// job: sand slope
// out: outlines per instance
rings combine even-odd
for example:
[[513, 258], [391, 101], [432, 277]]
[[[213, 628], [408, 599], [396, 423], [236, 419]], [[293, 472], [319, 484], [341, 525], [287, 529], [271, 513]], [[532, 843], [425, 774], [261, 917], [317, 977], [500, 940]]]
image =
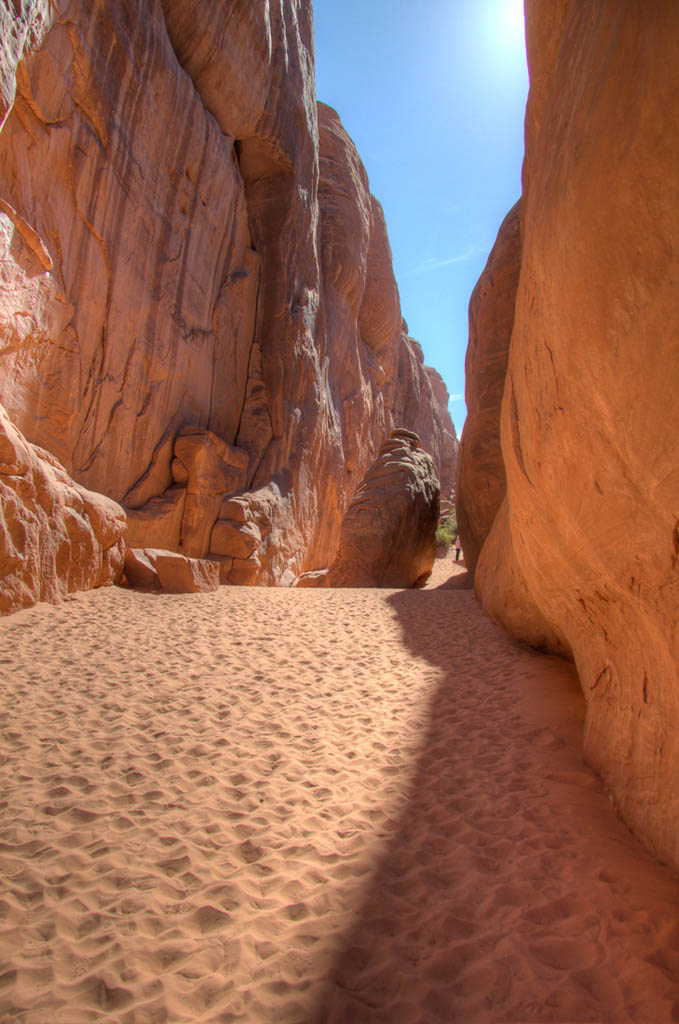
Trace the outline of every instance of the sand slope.
[[28, 1022], [136, 1021], [355, 1022], [674, 1022], [679, 1020], [679, 888], [622, 825], [578, 753], [581, 701], [569, 666], [517, 648], [480, 614], [471, 591], [443, 586], [454, 567], [445, 561], [432, 588], [421, 591], [225, 589], [209, 595], [153, 596], [112, 589], [84, 594], [57, 607], [41, 606], [0, 622], [0, 884], [0, 1019]]

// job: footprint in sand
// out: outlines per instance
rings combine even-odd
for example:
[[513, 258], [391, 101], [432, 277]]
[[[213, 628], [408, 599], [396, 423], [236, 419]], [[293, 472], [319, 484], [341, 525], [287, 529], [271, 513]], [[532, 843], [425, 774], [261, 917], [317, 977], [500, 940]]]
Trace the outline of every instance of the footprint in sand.
[[[282, 1024], [523, 1020], [672, 1022], [679, 974], [675, 881], [629, 839], [583, 766], [579, 748], [560, 739], [559, 724], [537, 715], [535, 694], [560, 682], [550, 662], [516, 649], [480, 615], [471, 592], [451, 589], [414, 592], [268, 590], [264, 588], [223, 588], [204, 602], [193, 597], [153, 598], [110, 588], [74, 601], [57, 630], [58, 609], [33, 615], [18, 656], [0, 627], [0, 657], [12, 656], [12, 673], [2, 684], [7, 742], [0, 761], [0, 863], [7, 883], [0, 899], [0, 1019], [53, 1020], [172, 1020]], [[124, 649], [125, 668], [111, 697], [109, 665], [95, 659]], [[564, 820], [563, 791], [576, 793]], [[256, 623], [266, 623], [266, 644], [257, 637]]]

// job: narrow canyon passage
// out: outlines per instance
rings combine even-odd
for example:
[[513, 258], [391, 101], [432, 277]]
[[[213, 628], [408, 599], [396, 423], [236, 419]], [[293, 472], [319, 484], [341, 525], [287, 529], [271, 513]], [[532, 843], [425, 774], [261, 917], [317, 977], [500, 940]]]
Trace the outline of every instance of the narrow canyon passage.
[[679, 891], [675, 876], [656, 863], [620, 822], [579, 752], [583, 701], [571, 666], [519, 648], [485, 619], [448, 559], [428, 589], [417, 591], [221, 588], [218, 593], [164, 597], [110, 589], [88, 592], [55, 607], [41, 605], [0, 622], [1, 729], [0, 786], [0, 1018], [25, 1022], [136, 1021], [353, 1022], [674, 1022], [679, 1020]]

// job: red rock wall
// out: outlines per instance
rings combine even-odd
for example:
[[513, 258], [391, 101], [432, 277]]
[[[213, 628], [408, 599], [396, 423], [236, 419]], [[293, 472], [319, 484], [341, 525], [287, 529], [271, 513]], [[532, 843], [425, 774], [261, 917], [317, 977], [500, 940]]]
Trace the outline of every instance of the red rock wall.
[[474, 572], [481, 551], [506, 492], [506, 480], [500, 440], [500, 411], [505, 381], [521, 261], [521, 204], [519, 200], [505, 218], [482, 275], [471, 296], [469, 308], [469, 341], [465, 364], [465, 383], [467, 415], [460, 443], [456, 492], [457, 523], [463, 543], [465, 562], [470, 571]]
[[[342, 513], [383, 438], [394, 425], [417, 430], [445, 478], [454, 460], [455, 432], [420, 362], [401, 375], [401, 316], [384, 221], [357, 154], [332, 110], [316, 108], [310, 0], [272, 0], [268, 3], [167, 0], [72, 0], [58, 16], [56, 6], [37, 0], [18, 11], [0, 0], [5, 35], [2, 94], [7, 116], [0, 138], [0, 397], [14, 422], [33, 441], [52, 451], [77, 480], [120, 501], [134, 511], [134, 542], [181, 543], [204, 554], [216, 522], [230, 522], [234, 507], [216, 500], [246, 494], [237, 512], [260, 531], [261, 542], [243, 564], [232, 563], [233, 579], [277, 583], [326, 560], [335, 547]], [[204, 451], [231, 452], [200, 494], [177, 452], [177, 438], [188, 431], [202, 433]], [[227, 468], [237, 464], [246, 467], [237, 480]], [[416, 411], [405, 393], [422, 398]], [[197, 524], [196, 505], [209, 510]]]
[[531, 0], [526, 4], [531, 90], [527, 111], [522, 265], [501, 415], [502, 450], [507, 480], [507, 505], [495, 521], [477, 567], [477, 591], [486, 609], [520, 636], [556, 634], [573, 652], [587, 702], [585, 753], [610, 788], [627, 822], [668, 862], [679, 867], [679, 576], [679, 469], [675, 438], [679, 427], [676, 282], [679, 277], [679, 136], [674, 128], [679, 110], [676, 70], [679, 10], [672, 0], [641, 4], [578, 0], [550, 5]]

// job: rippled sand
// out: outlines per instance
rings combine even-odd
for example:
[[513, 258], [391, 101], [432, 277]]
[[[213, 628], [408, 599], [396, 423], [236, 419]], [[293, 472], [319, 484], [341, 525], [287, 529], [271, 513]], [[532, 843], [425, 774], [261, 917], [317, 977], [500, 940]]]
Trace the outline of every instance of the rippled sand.
[[351, 1022], [644, 1022], [679, 1022], [679, 890], [676, 877], [655, 862], [619, 821], [578, 751], [583, 706], [571, 667], [518, 648], [484, 618], [448, 559], [423, 591], [240, 589], [195, 596], [155, 596], [108, 588], [0, 620], [0, 1019], [27, 1022], [136, 1021]]

